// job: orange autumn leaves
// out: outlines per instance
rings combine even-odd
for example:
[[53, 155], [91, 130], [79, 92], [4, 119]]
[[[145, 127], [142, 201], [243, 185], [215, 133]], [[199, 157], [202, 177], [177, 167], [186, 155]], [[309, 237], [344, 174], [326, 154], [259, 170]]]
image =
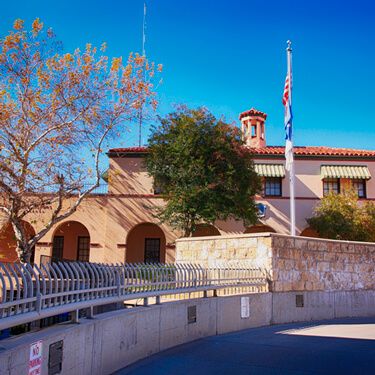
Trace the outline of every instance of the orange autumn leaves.
[[[69, 195], [71, 191], [81, 191], [89, 178], [100, 181], [99, 162], [106, 140], [119, 133], [126, 134], [124, 130], [138, 116], [140, 108], [157, 107], [154, 82], [161, 68], [138, 54], [130, 54], [127, 58], [107, 56], [105, 42], [98, 48], [89, 43], [72, 51], [63, 51], [62, 46], [51, 29], [47, 29], [38, 17], [28, 28], [23, 20], [17, 19], [11, 31], [0, 39], [0, 186], [0, 194], [4, 196], [2, 211], [9, 213], [9, 218], [18, 222], [30, 212], [39, 211], [45, 207], [53, 207], [53, 217], [47, 218], [46, 227], [53, 225], [65, 212], [60, 200]], [[64, 176], [61, 195], [36, 196], [39, 192], [53, 190], [56, 183], [56, 176]], [[25, 239], [17, 239], [24, 242], [20, 248], [27, 250], [33, 243], [26, 244]], [[82, 158], [83, 149], [88, 149], [91, 158]]]

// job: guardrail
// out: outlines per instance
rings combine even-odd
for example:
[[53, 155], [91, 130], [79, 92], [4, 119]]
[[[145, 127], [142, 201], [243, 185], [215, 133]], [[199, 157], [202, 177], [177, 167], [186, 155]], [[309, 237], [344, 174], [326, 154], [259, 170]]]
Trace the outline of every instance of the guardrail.
[[156, 303], [160, 303], [161, 296], [200, 292], [207, 296], [207, 291], [214, 291], [215, 297], [218, 290], [231, 288], [236, 293], [242, 293], [241, 288], [252, 287], [257, 291], [267, 291], [267, 280], [262, 270], [244, 267], [232, 268], [227, 267], [207, 268], [194, 264], [100, 264], [76, 262], [58, 262], [39, 265], [21, 264], [6, 264], [0, 263], [0, 283], [1, 287], [0, 314], [0, 330], [18, 325], [69, 312], [73, 314], [73, 319], [78, 320], [78, 312], [82, 309], [88, 309], [88, 316], [93, 317], [93, 307], [118, 302], [143, 298], [146, 305], [149, 297], [156, 297]]
[[[52, 185], [45, 186], [37, 192], [42, 193], [56, 193], [59, 191], [60, 185], [58, 184], [50, 184]], [[90, 194], [103, 195], [108, 194], [108, 185], [107, 183], [105, 184], [101, 184], [93, 190]], [[78, 189], [73, 189], [71, 190], [71, 194], [78, 194], [80, 191], [81, 193], [90, 188], [94, 184], [83, 184], [76, 188]]]

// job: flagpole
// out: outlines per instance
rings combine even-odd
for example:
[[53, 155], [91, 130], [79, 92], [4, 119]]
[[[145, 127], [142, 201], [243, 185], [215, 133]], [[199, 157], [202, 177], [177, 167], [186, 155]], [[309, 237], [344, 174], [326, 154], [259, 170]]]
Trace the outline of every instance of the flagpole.
[[[290, 233], [292, 236], [296, 236], [295, 223], [295, 188], [294, 183], [295, 179], [294, 164], [294, 159], [289, 170], [290, 196]], [[292, 53], [291, 42], [289, 39], [287, 42], [287, 50], [286, 48], [287, 54], [287, 72], [289, 79], [289, 94], [290, 108], [292, 105], [292, 88], [293, 84], [292, 77]], [[292, 151], [293, 153], [293, 148]]]
[[[144, 8], [142, 28], [142, 57], [145, 58], [146, 56], [145, 46], [146, 40], [146, 1], [144, 1]], [[142, 132], [143, 112], [143, 103], [141, 102], [140, 110], [139, 115], [139, 147], [143, 146], [142, 145]], [[146, 70], [145, 72], [144, 79], [146, 76]]]

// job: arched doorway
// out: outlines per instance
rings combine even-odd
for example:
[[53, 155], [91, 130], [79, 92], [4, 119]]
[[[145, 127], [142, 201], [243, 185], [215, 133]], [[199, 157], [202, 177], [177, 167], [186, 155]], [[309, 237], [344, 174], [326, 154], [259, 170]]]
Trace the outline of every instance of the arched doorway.
[[320, 238], [319, 233], [317, 231], [310, 227], [306, 227], [300, 234], [300, 236], [315, 238]]
[[267, 232], [276, 233], [276, 231], [271, 227], [267, 225], [263, 224], [257, 224], [253, 226], [251, 226], [246, 228], [244, 232], [245, 234], [258, 233], [262, 233]]
[[213, 236], [219, 236], [221, 235], [218, 229], [214, 226], [210, 224], [199, 224], [196, 226], [196, 230], [193, 232], [192, 237], [196, 237]]
[[52, 249], [52, 261], [61, 260], [76, 260], [88, 263], [90, 255], [90, 235], [86, 227], [82, 224], [76, 221], [69, 221], [59, 225], [55, 231], [53, 236]]
[[145, 262], [149, 263], [160, 262], [165, 263], [166, 247], [166, 239], [163, 230], [157, 225], [153, 223], [141, 223], [132, 228], [128, 234], [126, 242], [126, 252], [125, 261], [128, 263]]
[[[8, 223], [3, 226], [0, 231], [0, 262], [10, 262], [12, 263], [20, 261], [19, 260], [16, 250], [17, 245], [16, 244], [16, 239], [12, 225], [9, 221]], [[25, 221], [22, 221], [22, 225], [27, 235], [27, 239], [31, 239], [35, 235], [35, 231], [31, 224]], [[31, 256], [30, 263], [34, 263], [35, 247], [33, 247]]]

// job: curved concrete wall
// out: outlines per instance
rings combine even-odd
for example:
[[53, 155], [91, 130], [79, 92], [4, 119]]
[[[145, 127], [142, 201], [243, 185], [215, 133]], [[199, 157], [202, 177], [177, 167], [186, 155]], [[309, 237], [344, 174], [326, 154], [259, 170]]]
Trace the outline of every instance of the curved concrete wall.
[[[301, 300], [296, 293], [262, 293], [211, 298], [203, 298], [165, 303], [148, 307], [139, 307], [102, 314], [92, 320], [84, 319], [78, 324], [63, 324], [32, 333], [0, 341], [0, 373], [6, 375], [27, 374], [30, 349], [30, 344], [42, 340], [42, 374], [48, 374], [48, 366], [50, 345], [63, 340], [63, 349], [62, 374], [82, 375], [109, 374], [136, 361], [171, 347], [204, 337], [276, 323], [325, 319], [331, 319], [337, 317], [366, 316], [375, 316], [375, 291], [349, 291], [347, 292], [302, 292], [303, 307], [296, 307], [296, 299]], [[249, 318], [241, 317], [241, 297], [249, 297]], [[196, 305], [196, 322], [188, 323], [188, 308]]]

